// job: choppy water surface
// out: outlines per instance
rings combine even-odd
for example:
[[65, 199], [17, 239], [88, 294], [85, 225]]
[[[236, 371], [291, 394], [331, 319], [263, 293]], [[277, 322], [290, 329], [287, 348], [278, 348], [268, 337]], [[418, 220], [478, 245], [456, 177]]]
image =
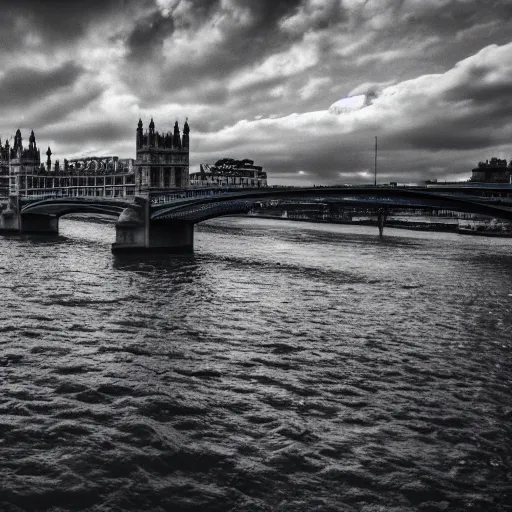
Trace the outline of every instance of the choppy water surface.
[[0, 510], [197, 511], [306, 511], [511, 510], [512, 496], [511, 464], [512, 378], [512, 240], [390, 230], [380, 242], [375, 229], [237, 218], [212, 221], [196, 228], [196, 255], [116, 262], [110, 252], [114, 226], [62, 219], [60, 239], [0, 237], [0, 283], [2, 298], [0, 333]]

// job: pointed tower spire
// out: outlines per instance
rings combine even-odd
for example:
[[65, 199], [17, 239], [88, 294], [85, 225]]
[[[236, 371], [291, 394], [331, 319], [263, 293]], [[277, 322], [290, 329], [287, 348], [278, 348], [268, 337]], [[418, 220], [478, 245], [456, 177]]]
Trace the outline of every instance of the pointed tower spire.
[[32, 129], [29, 139], [29, 148], [30, 150], [34, 150], [36, 146], [35, 141], [35, 137], [34, 132]]
[[182, 141], [183, 147], [188, 149], [189, 147], [189, 137], [190, 129], [188, 123], [188, 118], [187, 116], [183, 129], [183, 134]]
[[173, 146], [176, 147], [180, 147], [181, 145], [180, 132], [179, 127], [177, 119], [174, 126], [173, 142]]
[[20, 129], [18, 128], [15, 135], [14, 141], [14, 145], [13, 147], [14, 151], [18, 151], [17, 150], [22, 147], [22, 138]]
[[152, 117], [149, 126], [149, 144], [150, 146], [154, 146], [155, 144], [155, 125]]
[[48, 146], [48, 150], [47, 150], [46, 154], [48, 158], [47, 159], [47, 170], [49, 171], [51, 168], [51, 156], [52, 152], [51, 151], [50, 146]]
[[143, 124], [141, 119], [139, 117], [139, 121], [137, 126], [136, 135], [136, 149], [142, 148], [143, 144]]

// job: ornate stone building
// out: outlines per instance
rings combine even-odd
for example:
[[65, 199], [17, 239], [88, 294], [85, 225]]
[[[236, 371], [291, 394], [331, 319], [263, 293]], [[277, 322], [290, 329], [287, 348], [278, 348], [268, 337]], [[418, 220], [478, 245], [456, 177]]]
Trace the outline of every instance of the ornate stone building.
[[28, 147], [24, 147], [20, 129], [16, 131], [12, 148], [7, 140], [4, 147], [0, 146], [0, 198], [6, 198], [10, 194], [20, 194], [27, 197], [35, 197], [52, 195], [62, 197], [94, 196], [99, 197], [127, 197], [157, 189], [183, 188], [189, 186], [189, 124], [185, 121], [182, 137], [177, 121], [174, 127], [174, 133], [158, 134], [152, 118], [147, 131], [144, 135], [141, 119], [136, 132], [136, 159], [120, 159], [116, 156], [100, 157], [87, 157], [64, 161], [64, 165], [60, 165], [58, 159], [53, 166], [51, 160], [52, 150], [48, 147], [46, 164], [42, 163], [39, 149], [36, 144], [34, 132], [30, 134]]
[[148, 130], [143, 134], [143, 122], [139, 120], [136, 132], [136, 182], [139, 192], [154, 189], [185, 188], [189, 186], [189, 126], [186, 120], [183, 129], [183, 136], [181, 137], [178, 122], [175, 122], [173, 135], [169, 132], [162, 134], [155, 132], [155, 125], [152, 118]]
[[190, 185], [198, 187], [215, 187], [219, 186], [240, 187], [267, 187], [267, 173], [263, 171], [261, 166], [254, 165], [254, 161], [249, 159], [238, 160], [231, 158], [225, 158], [217, 161], [214, 165], [206, 164], [200, 164], [200, 171], [190, 175]]
[[512, 160], [507, 164], [507, 160], [494, 157], [490, 161], [486, 159], [486, 162], [479, 162], [478, 167], [472, 170], [472, 175], [469, 182], [476, 183], [512, 183]]
[[24, 147], [20, 130], [16, 132], [12, 148], [7, 140], [4, 147], [0, 146], [0, 198], [6, 198], [10, 195], [15, 195], [19, 194], [25, 197], [55, 196], [60, 197], [94, 196], [99, 197], [129, 197], [135, 195], [135, 175], [133, 163], [134, 159], [120, 159], [116, 156], [110, 157], [90, 157], [68, 160], [64, 159], [64, 166], [60, 165], [58, 159], [52, 167], [51, 157], [52, 153], [50, 147], [46, 152], [47, 158], [46, 165], [41, 162], [40, 151], [36, 144], [34, 132], [30, 134], [28, 147]]
[[[32, 130], [29, 140], [28, 148], [24, 148], [20, 129], [17, 129], [14, 140], [12, 149], [6, 139], [4, 148], [0, 146], [0, 196], [5, 197], [10, 193], [15, 193], [26, 188], [27, 184], [27, 176], [37, 174], [45, 167], [41, 165], [40, 151], [36, 144], [34, 132]], [[51, 151], [48, 147], [48, 162], [50, 162]]]

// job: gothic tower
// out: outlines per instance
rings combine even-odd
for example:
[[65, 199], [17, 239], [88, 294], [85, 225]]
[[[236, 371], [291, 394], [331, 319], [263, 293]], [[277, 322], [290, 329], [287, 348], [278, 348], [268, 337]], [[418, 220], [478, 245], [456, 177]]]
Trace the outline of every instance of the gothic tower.
[[141, 119], [139, 119], [138, 126], [136, 132], [136, 149], [142, 148], [143, 144], [143, 124]]
[[189, 147], [189, 135], [190, 129], [188, 123], [188, 118], [187, 118], [184, 125], [183, 132], [182, 143], [184, 150], [185, 148], [188, 149]]
[[144, 193], [148, 191], [180, 189], [189, 186], [189, 135], [190, 129], [187, 121], [183, 128], [183, 143], [180, 134], [180, 129], [176, 120], [173, 133], [168, 131], [161, 134], [155, 131], [155, 123], [151, 117], [148, 135], [142, 135], [142, 122], [140, 118], [136, 132], [136, 160], [135, 164], [136, 174], [136, 182], [138, 193]]
[[154, 146], [155, 144], [155, 125], [153, 119], [152, 117], [149, 126], [149, 146]]
[[36, 144], [35, 137], [33, 129], [29, 138], [29, 150], [33, 151], [34, 150], [36, 149]]
[[50, 146], [48, 146], [48, 149], [46, 153], [47, 157], [47, 169], [48, 171], [51, 170], [51, 156], [52, 152], [51, 151]]
[[180, 131], [179, 128], [178, 121], [176, 120], [174, 127], [173, 142], [173, 146], [177, 148], [182, 146], [181, 145]]

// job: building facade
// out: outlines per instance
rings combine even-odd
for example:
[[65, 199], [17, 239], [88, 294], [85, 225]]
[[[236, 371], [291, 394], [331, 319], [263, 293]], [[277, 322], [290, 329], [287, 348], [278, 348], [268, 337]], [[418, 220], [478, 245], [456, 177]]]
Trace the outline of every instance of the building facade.
[[65, 160], [62, 167], [57, 159], [52, 167], [50, 146], [46, 152], [47, 157], [46, 164], [41, 162], [40, 151], [36, 144], [34, 132], [30, 134], [28, 147], [24, 147], [20, 130], [18, 129], [14, 138], [13, 147], [7, 141], [0, 151], [0, 197], [6, 198], [10, 195], [21, 195], [25, 197], [55, 196], [62, 197], [92, 196], [99, 197], [126, 197], [135, 195], [135, 173], [133, 159], [120, 159], [116, 156], [108, 157], [90, 157], [79, 159]]
[[176, 121], [173, 135], [169, 132], [161, 135], [156, 131], [152, 118], [147, 132], [143, 135], [141, 119], [136, 130], [136, 159], [121, 159], [116, 156], [79, 158], [65, 161], [62, 166], [58, 160], [52, 165], [50, 146], [46, 152], [47, 162], [42, 164], [40, 150], [36, 144], [34, 132], [30, 134], [28, 148], [23, 145], [21, 131], [17, 129], [12, 148], [7, 140], [4, 147], [0, 145], [0, 197], [6, 198], [10, 195], [21, 195], [27, 197], [56, 196], [61, 197], [73, 197], [86, 196], [119, 198], [128, 197], [156, 189], [183, 188], [189, 186], [189, 124], [185, 121], [182, 137]]
[[507, 160], [494, 157], [490, 161], [486, 159], [486, 162], [479, 162], [478, 167], [472, 170], [472, 175], [469, 182], [478, 183], [512, 183], [512, 160], [507, 166]]
[[153, 118], [150, 122], [149, 131], [143, 132], [143, 121], [139, 119], [136, 134], [136, 183], [139, 191], [149, 191], [157, 189], [185, 188], [189, 186], [189, 138], [190, 128], [186, 120], [183, 127], [183, 135], [181, 138], [178, 122], [175, 123], [173, 133], [168, 132], [163, 134], [156, 133]]
[[237, 160], [230, 158], [225, 158], [217, 161], [214, 165], [204, 164], [200, 164], [200, 171], [190, 175], [190, 185], [198, 187], [215, 187], [219, 186], [242, 187], [267, 187], [267, 174], [263, 171], [261, 166], [254, 165], [254, 161], [249, 159]]
[[[18, 129], [14, 137], [12, 148], [7, 140], [4, 147], [0, 147], [0, 196], [5, 197], [16, 192], [26, 185], [26, 181], [25, 176], [29, 176], [37, 174], [41, 169], [40, 151], [36, 144], [35, 136], [33, 130], [30, 134], [28, 147], [24, 148], [20, 129]], [[48, 148], [49, 155], [51, 153], [50, 147]]]

